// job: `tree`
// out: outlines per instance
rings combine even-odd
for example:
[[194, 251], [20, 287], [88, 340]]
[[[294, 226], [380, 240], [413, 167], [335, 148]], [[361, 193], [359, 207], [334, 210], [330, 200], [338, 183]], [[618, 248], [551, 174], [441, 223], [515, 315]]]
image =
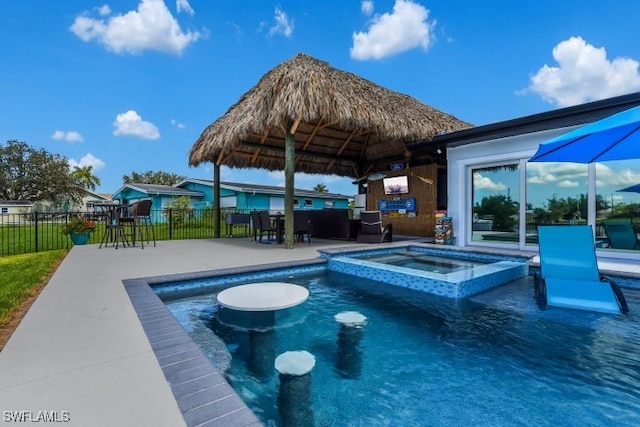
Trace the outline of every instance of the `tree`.
[[51, 154], [43, 149], [36, 149], [24, 142], [10, 139], [4, 146], [0, 146], [0, 199], [11, 200], [46, 201], [59, 204], [68, 199], [75, 201], [81, 200], [84, 191], [71, 176], [69, 172], [68, 160], [63, 156]]
[[493, 219], [493, 231], [514, 231], [513, 229], [515, 225], [519, 207], [518, 203], [513, 201], [511, 198], [503, 195], [493, 195], [482, 199], [480, 203], [476, 203], [474, 207], [474, 213], [477, 213], [480, 217], [491, 216]]
[[184, 223], [188, 217], [190, 217], [193, 213], [193, 208], [190, 207], [191, 199], [187, 196], [182, 196], [172, 200], [165, 208], [164, 214], [168, 219], [171, 211], [171, 220], [173, 224], [180, 225]]
[[79, 167], [75, 165], [73, 173], [71, 171], [71, 177], [75, 180], [77, 184], [83, 188], [88, 189], [93, 191], [101, 182], [99, 178], [95, 176], [92, 172], [93, 166]]
[[130, 177], [128, 174], [123, 176], [123, 184], [138, 183], [144, 184], [165, 185], [174, 185], [186, 179], [187, 177], [176, 174], [159, 171], [160, 172], [148, 171], [141, 174], [136, 172], [132, 172]]
[[320, 192], [328, 192], [328, 189], [325, 184], [321, 183], [318, 183], [313, 189], [313, 191]]

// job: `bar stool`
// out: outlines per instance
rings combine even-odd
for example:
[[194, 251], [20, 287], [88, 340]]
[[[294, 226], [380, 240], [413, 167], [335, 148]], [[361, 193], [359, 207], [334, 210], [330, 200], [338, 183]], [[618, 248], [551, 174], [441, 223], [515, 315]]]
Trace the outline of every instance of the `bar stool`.
[[134, 203], [129, 207], [129, 214], [126, 218], [122, 218], [122, 221], [130, 226], [128, 231], [128, 235], [132, 236], [132, 239], [134, 247], [137, 239], [141, 242], [142, 249], [144, 249], [144, 242], [146, 238], [147, 243], [150, 243], [150, 234], [155, 248], [156, 244], [155, 232], [151, 218], [151, 212], [152, 200], [141, 200]]
[[122, 242], [123, 247], [128, 245], [129, 243], [126, 236], [124, 231], [124, 227], [120, 221], [121, 213], [119, 207], [114, 207], [110, 210], [110, 214], [107, 220], [105, 227], [105, 231], [102, 238], [99, 248], [100, 249], [104, 243], [106, 247], [109, 239], [113, 240], [115, 245], [115, 249], [118, 249], [119, 242]]

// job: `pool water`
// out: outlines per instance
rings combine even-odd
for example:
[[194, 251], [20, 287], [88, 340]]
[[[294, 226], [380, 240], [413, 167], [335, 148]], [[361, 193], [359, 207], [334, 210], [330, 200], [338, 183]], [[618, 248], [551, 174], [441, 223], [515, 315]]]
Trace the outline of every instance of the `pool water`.
[[402, 251], [402, 252], [380, 255], [367, 256], [362, 258], [368, 261], [375, 262], [388, 265], [392, 265], [435, 273], [446, 274], [469, 269], [490, 263], [492, 261], [473, 261], [461, 259], [449, 259], [439, 256], [427, 255], [422, 252]]
[[[558, 309], [539, 310], [533, 300], [531, 278], [522, 279], [464, 300], [454, 300], [327, 271], [275, 279], [303, 285], [310, 290], [310, 298], [301, 306], [275, 313], [275, 328], [236, 326], [217, 309], [215, 293], [224, 288], [219, 287], [208, 294], [165, 300], [166, 305], [219, 369], [225, 370], [228, 381], [264, 424], [276, 426], [281, 425], [278, 403], [279, 378], [273, 367], [274, 358], [285, 351], [306, 350], [315, 356], [316, 364], [311, 373], [313, 423], [318, 426], [531, 425], [640, 425], [640, 319], [640, 291], [624, 289], [632, 315], [618, 316]], [[333, 316], [344, 311], [357, 311], [367, 317], [359, 345], [351, 355], [346, 371], [338, 337], [339, 327]]]

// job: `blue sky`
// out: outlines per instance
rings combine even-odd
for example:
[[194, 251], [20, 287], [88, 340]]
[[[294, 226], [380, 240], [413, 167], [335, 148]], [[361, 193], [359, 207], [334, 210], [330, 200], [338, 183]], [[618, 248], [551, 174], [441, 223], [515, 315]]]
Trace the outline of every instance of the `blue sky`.
[[[4, 3], [0, 21], [0, 53], [2, 60], [0, 91], [0, 142], [16, 139], [68, 158], [72, 165], [91, 165], [102, 183], [97, 192], [113, 193], [122, 185], [122, 175], [151, 170], [175, 173], [194, 178], [212, 179], [211, 165], [188, 168], [188, 151], [205, 128], [223, 114], [270, 69], [302, 52], [423, 102], [473, 124], [482, 125], [640, 90], [640, 24], [640, 2], [629, 0], [610, 2], [585, 0], [525, 1], [498, 0], [485, 2], [475, 0], [303, 1], [119, 0], [105, 1], [77, 0], [52, 1], [22, 0]], [[283, 186], [283, 173], [222, 168], [223, 180]], [[332, 192], [350, 195], [356, 191], [349, 178], [296, 176], [296, 187], [309, 189], [322, 182]]]

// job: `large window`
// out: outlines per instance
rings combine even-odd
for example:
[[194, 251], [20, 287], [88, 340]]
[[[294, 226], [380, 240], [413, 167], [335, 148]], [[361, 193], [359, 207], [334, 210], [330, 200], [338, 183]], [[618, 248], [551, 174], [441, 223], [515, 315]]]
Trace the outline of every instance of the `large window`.
[[519, 163], [502, 165], [488, 166], [471, 169], [472, 181], [472, 222], [471, 226], [472, 232], [472, 242], [512, 244], [516, 246], [519, 242], [519, 208], [520, 190]]
[[[518, 163], [510, 162], [505, 164], [475, 167], [471, 168], [472, 187], [471, 238], [473, 242], [489, 244], [511, 244], [520, 246], [537, 245], [537, 226], [542, 225], [590, 225], [594, 226], [596, 247], [602, 252], [631, 253], [640, 254], [640, 164], [634, 161], [618, 161], [592, 164], [560, 163], [527, 163], [525, 158]], [[521, 188], [520, 181], [526, 179], [526, 183]]]

